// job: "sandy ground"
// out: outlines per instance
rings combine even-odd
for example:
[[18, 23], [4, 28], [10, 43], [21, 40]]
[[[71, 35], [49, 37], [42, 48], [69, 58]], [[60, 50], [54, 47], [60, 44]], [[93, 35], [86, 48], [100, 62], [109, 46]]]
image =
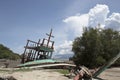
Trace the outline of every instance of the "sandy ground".
[[120, 80], [120, 67], [118, 68], [112, 68], [108, 69], [98, 76], [104, 80]]
[[0, 75], [1, 77], [12, 76], [18, 80], [71, 80], [73, 79], [69, 79], [62, 74], [59, 73], [51, 70], [31, 70], [33, 71], [29, 71], [21, 72], [23, 71], [16, 72], [10, 73], [12, 72], [7, 73], [9, 72], [5, 72], [3, 73], [4, 72], [0, 73]]
[[[31, 71], [24, 71], [10, 72], [0, 72], [0, 76], [2, 77], [9, 76], [13, 76], [18, 80], [72, 80], [74, 79], [69, 79], [62, 74], [59, 73], [52, 70], [33, 70]], [[118, 68], [112, 68], [108, 69], [100, 75], [98, 76], [104, 80], [120, 80], [120, 67]]]

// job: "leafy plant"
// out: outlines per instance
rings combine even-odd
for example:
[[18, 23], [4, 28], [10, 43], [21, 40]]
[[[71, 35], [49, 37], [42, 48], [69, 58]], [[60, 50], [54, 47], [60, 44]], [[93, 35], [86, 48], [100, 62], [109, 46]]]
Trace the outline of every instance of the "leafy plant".
[[[114, 57], [114, 56], [120, 52], [120, 33], [117, 31], [115, 31], [111, 29], [103, 29], [103, 30], [91, 28], [85, 28], [83, 33], [82, 36], [76, 38], [73, 43], [72, 50], [74, 53], [74, 57], [73, 55], [72, 59], [76, 65], [84, 65], [90, 68], [98, 67], [104, 64], [109, 60]], [[120, 63], [120, 58], [117, 62], [117, 64]]]

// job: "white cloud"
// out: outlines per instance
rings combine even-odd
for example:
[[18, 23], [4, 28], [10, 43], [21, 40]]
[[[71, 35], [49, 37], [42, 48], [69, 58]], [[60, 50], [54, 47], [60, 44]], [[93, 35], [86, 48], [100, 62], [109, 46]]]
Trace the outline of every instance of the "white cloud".
[[[66, 18], [62, 21], [67, 25], [64, 27], [68, 27], [68, 34], [69, 36], [69, 31], [71, 31], [74, 35], [71, 37], [75, 38], [77, 36], [81, 36], [83, 31], [83, 28], [84, 26], [89, 27], [93, 27], [93, 28], [97, 27], [98, 24], [101, 24], [100, 28], [111, 28], [116, 30], [120, 30], [120, 13], [113, 13], [111, 16], [107, 17], [110, 11], [109, 12], [109, 7], [106, 5], [97, 4], [96, 6], [91, 9], [90, 9], [88, 13], [71, 16], [67, 18]], [[59, 54], [66, 54], [71, 52], [72, 46], [71, 47], [72, 41], [65, 41], [64, 43], [57, 47], [56, 52]]]
[[105, 23], [105, 21], [109, 12], [110, 12], [108, 6], [107, 5], [103, 5], [97, 4], [94, 8], [90, 9], [89, 14], [88, 12], [89, 16], [89, 23], [88, 21], [89, 25], [87, 26], [93, 26], [94, 27], [99, 24], [104, 25]]
[[68, 26], [73, 30], [74, 30], [75, 37], [76, 36], [77, 36], [83, 33], [82, 32], [84, 26], [88, 26], [88, 14], [82, 14], [84, 15], [79, 15], [71, 16], [63, 20], [63, 23], [64, 21], [67, 25]]
[[110, 12], [108, 6], [107, 5], [103, 5], [97, 4], [94, 8], [90, 9], [91, 10], [87, 13], [79, 15], [71, 16], [63, 20], [64, 24], [65, 22], [69, 28], [70, 29], [72, 29], [75, 36], [79, 36], [82, 35], [84, 25], [85, 26], [89, 26], [96, 27], [96, 25], [101, 24], [101, 28], [104, 28], [105, 22], [106, 19], [109, 12]]
[[120, 13], [111, 13], [113, 14], [106, 19], [105, 28], [111, 28], [115, 30], [119, 30], [120, 32]]
[[72, 41], [68, 41], [66, 39], [63, 43], [63, 44], [60, 45], [55, 47], [55, 53], [58, 54], [69, 54], [73, 52], [71, 52], [72, 46]]

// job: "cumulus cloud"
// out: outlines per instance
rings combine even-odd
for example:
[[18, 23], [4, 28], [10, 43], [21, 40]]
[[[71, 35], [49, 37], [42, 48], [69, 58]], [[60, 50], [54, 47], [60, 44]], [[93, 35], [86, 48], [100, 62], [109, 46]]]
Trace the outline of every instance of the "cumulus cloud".
[[74, 30], [74, 34], [77, 36], [81, 34], [83, 29], [83, 27], [88, 25], [88, 14], [81, 14], [83, 15], [79, 15], [71, 16], [63, 20], [63, 23], [64, 21], [67, 25], [68, 26], [73, 30]]
[[101, 24], [101, 26], [99, 27], [104, 28], [105, 22], [106, 19], [109, 12], [110, 12], [108, 6], [107, 5], [103, 5], [97, 4], [96, 6], [89, 10], [89, 12], [84, 14], [79, 15], [71, 16], [63, 20], [63, 22], [67, 24], [68, 27], [69, 25], [69, 28], [73, 30], [75, 36], [80, 36], [81, 35], [83, 31], [83, 27], [89, 27], [87, 26], [91, 27], [89, 26], [94, 27], [96, 27], [96, 25]]
[[89, 16], [89, 21], [88, 19], [89, 23], [88, 21], [89, 25], [87, 26], [93, 26], [94, 27], [99, 24], [100, 24], [104, 25], [105, 23], [105, 21], [109, 12], [110, 12], [108, 6], [107, 5], [103, 5], [97, 4], [94, 8], [90, 9], [90, 10], [88, 14]]
[[[88, 13], [82, 14], [71, 16], [68, 17], [63, 20], [63, 22], [67, 25], [64, 27], [68, 27], [68, 34], [69, 36], [69, 31], [73, 31], [71, 32], [75, 35], [71, 36], [74, 38], [78, 36], [81, 36], [83, 31], [83, 28], [86, 27], [91, 27], [95, 28], [99, 26], [96, 25], [100, 24], [99, 28], [111, 28], [116, 30], [120, 30], [120, 13], [112, 13], [112, 15], [108, 16], [108, 15], [110, 11], [108, 6], [107, 5], [97, 4], [96, 6], [91, 9], [90, 9]], [[72, 41], [65, 41], [64, 43], [57, 47], [56, 51], [58, 52], [56, 53], [62, 54], [66, 54], [71, 52], [72, 46], [71, 47]]]
[[120, 31], [120, 13], [112, 13], [112, 15], [107, 18], [105, 22], [105, 28], [112, 28], [112, 29]]
[[63, 44], [60, 45], [55, 47], [55, 53], [58, 54], [71, 54], [72, 52], [71, 51], [72, 45], [72, 41], [68, 41], [66, 39], [63, 43]]

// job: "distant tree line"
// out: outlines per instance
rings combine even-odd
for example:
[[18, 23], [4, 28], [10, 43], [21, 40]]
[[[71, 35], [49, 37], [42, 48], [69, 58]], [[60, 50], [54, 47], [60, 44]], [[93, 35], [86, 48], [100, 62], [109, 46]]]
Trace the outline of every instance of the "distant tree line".
[[13, 52], [13, 51], [1, 44], [0, 45], [0, 59], [6, 59], [15, 60], [20, 59], [20, 55]]
[[[101, 66], [105, 64], [106, 63], [116, 55], [120, 52], [120, 33], [119, 31], [115, 31], [111, 29], [105, 29], [89, 28], [84, 28], [82, 36], [75, 38], [75, 39], [72, 46], [72, 51], [74, 52], [74, 56], [71, 58], [69, 59], [72, 59], [76, 65], [84, 65], [90, 68], [93, 68]], [[120, 57], [114, 64], [114, 65], [119, 66], [120, 66]]]

